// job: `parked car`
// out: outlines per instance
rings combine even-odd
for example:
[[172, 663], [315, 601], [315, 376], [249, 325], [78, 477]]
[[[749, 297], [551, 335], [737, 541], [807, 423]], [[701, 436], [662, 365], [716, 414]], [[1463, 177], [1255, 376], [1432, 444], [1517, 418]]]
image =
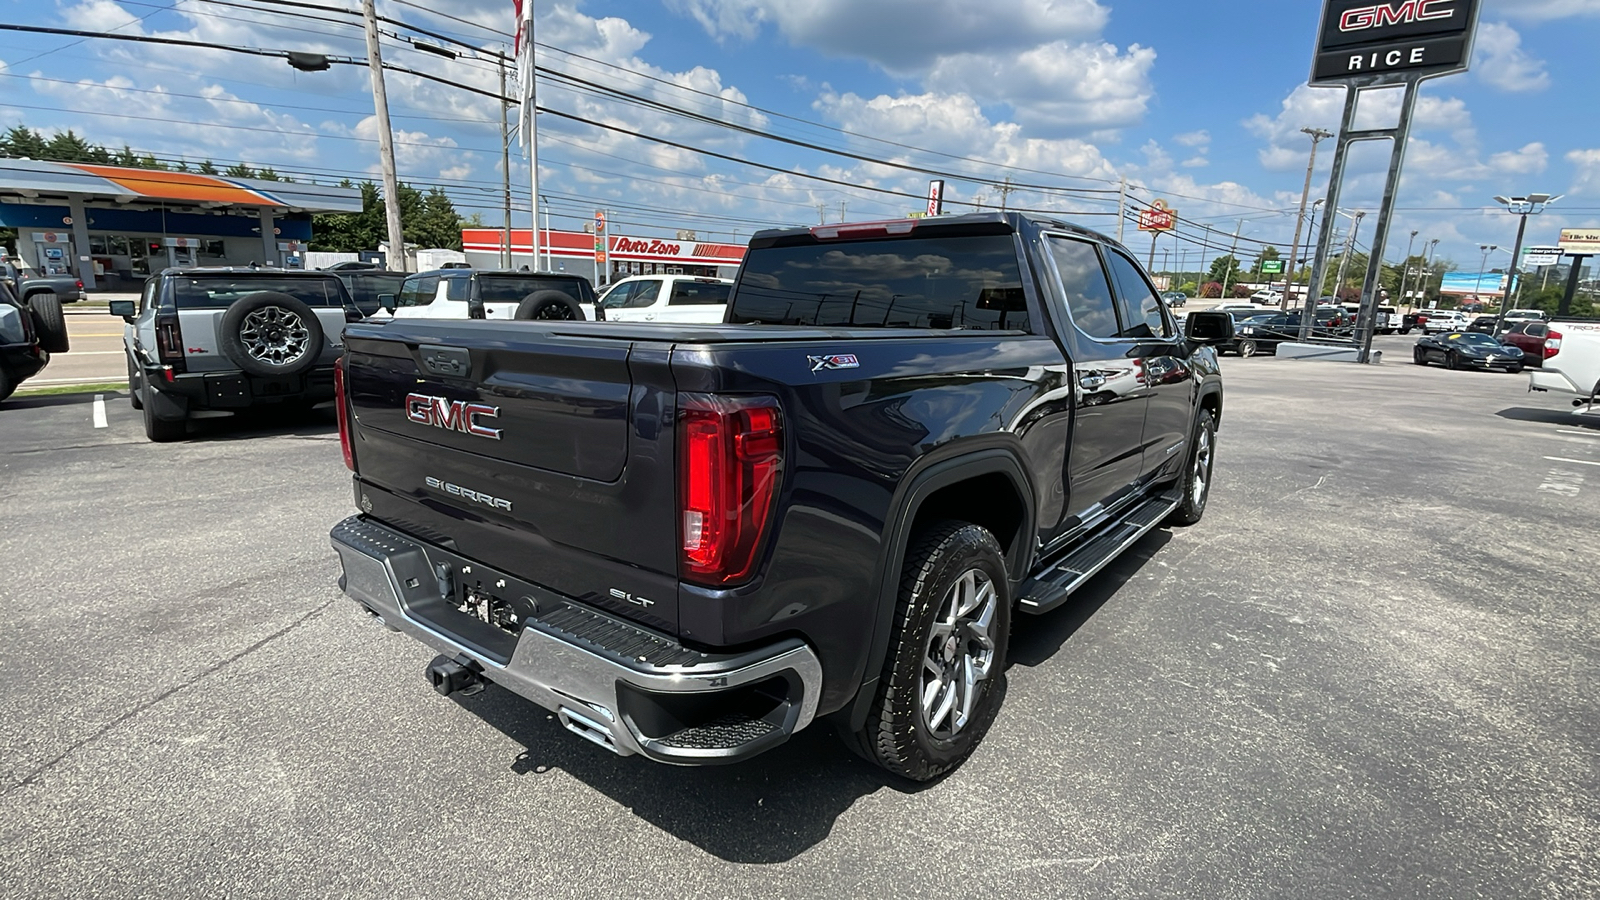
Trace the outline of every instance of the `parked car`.
[[146, 280], [140, 301], [111, 301], [108, 312], [125, 320], [124, 339], [132, 406], [142, 411], [147, 438], [158, 443], [182, 439], [191, 418], [229, 415], [264, 407], [310, 407], [334, 399], [334, 363], [343, 352], [342, 331], [349, 320], [362, 318], [339, 279], [331, 272], [246, 268], [169, 268]]
[[27, 272], [9, 260], [0, 264], [0, 280], [10, 285], [16, 298], [27, 304], [36, 294], [53, 294], [61, 303], [76, 302], [83, 298], [84, 286], [82, 280], [74, 275], [47, 275]]
[[1530, 373], [1530, 389], [1536, 391], [1553, 391], [1575, 394], [1574, 405], [1594, 405], [1600, 398], [1600, 319], [1567, 318], [1556, 316], [1550, 320], [1541, 369]]
[[677, 275], [649, 275], [625, 278], [611, 285], [595, 302], [595, 320], [630, 322], [722, 323], [725, 315], [727, 302], [733, 282], [725, 279]]
[[1251, 294], [1250, 300], [1266, 305], [1277, 305], [1281, 303], [1283, 298], [1282, 293], [1274, 290], [1264, 289]]
[[1188, 295], [1182, 291], [1167, 291], [1161, 295], [1163, 299], [1167, 304], [1169, 308], [1182, 308], [1186, 306]]
[[381, 297], [380, 301], [397, 318], [511, 319], [574, 320], [593, 319], [594, 290], [588, 279], [574, 274], [540, 272], [483, 270], [461, 267], [454, 267], [406, 276], [398, 295]]
[[821, 719], [866, 757], [903, 778], [927, 782], [955, 769], [976, 749], [1000, 708], [1012, 614], [1054, 610], [1152, 528], [1198, 523], [1209, 497], [1223, 384], [1210, 342], [1228, 337], [1230, 318], [1195, 311], [1181, 340], [1148, 275], [1116, 241], [1066, 223], [1006, 212], [759, 232], [752, 240], [730, 299], [726, 325], [400, 320], [351, 324], [340, 401], [340, 439], [360, 513], [332, 529], [344, 591], [375, 615], [440, 653], [424, 670], [439, 694], [478, 691], [489, 681], [548, 710], [567, 730], [609, 752], [677, 764], [731, 763], [765, 752]]
[[1524, 367], [1524, 354], [1519, 348], [1502, 344], [1489, 335], [1463, 331], [1454, 331], [1420, 338], [1414, 348], [1414, 361], [1418, 366], [1438, 362], [1451, 369], [1471, 368], [1496, 369], [1513, 373], [1521, 372]]
[[1547, 354], [1555, 356], [1555, 349], [1547, 346], [1552, 326], [1541, 318], [1537, 320], [1525, 320], [1514, 323], [1500, 338], [1502, 343], [1514, 346], [1523, 351], [1525, 364], [1531, 367], [1541, 367]]
[[1510, 309], [1506, 313], [1503, 319], [1507, 322], [1540, 321], [1546, 321], [1551, 317], [1545, 311], [1537, 309]]
[[[386, 311], [381, 298], [385, 295], [393, 297], [399, 294], [407, 277], [406, 273], [381, 270], [370, 264], [363, 264], [359, 267], [342, 268], [334, 267], [327, 270], [336, 276], [345, 286], [354, 304], [363, 316], [371, 316]], [[346, 262], [339, 266], [349, 266]]]
[[1478, 316], [1473, 319], [1465, 330], [1470, 332], [1494, 335], [1499, 317], [1492, 315], [1485, 316]]
[[0, 281], [0, 401], [7, 399], [24, 380], [32, 377], [48, 365], [52, 354], [69, 351], [69, 342], [61, 304], [52, 293], [36, 293], [26, 305], [16, 295], [9, 284]]
[[1425, 335], [1455, 332], [1466, 332], [1472, 322], [1465, 313], [1453, 310], [1427, 310], [1422, 313], [1421, 329]]
[[[1252, 318], [1240, 324], [1235, 333], [1235, 351], [1242, 357], [1250, 357], [1260, 353], [1275, 354], [1279, 344], [1299, 340], [1304, 313], [1298, 311]], [[1330, 340], [1349, 336], [1349, 328], [1345, 323], [1345, 311], [1337, 307], [1318, 307], [1310, 336], [1314, 340]]]

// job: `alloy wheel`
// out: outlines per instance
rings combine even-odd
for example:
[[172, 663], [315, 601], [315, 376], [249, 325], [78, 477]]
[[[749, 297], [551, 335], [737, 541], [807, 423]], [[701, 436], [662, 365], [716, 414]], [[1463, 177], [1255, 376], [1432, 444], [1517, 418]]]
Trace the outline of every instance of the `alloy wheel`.
[[992, 675], [997, 652], [993, 631], [1000, 596], [990, 576], [981, 569], [971, 568], [958, 577], [941, 601], [939, 618], [933, 624], [925, 650], [920, 681], [920, 708], [922, 723], [931, 736], [943, 740], [951, 740], [970, 723], [985, 681]]
[[277, 306], [264, 306], [245, 315], [239, 334], [240, 340], [249, 356], [256, 360], [278, 367], [290, 365], [304, 357], [310, 350], [309, 331], [300, 316], [294, 312]]

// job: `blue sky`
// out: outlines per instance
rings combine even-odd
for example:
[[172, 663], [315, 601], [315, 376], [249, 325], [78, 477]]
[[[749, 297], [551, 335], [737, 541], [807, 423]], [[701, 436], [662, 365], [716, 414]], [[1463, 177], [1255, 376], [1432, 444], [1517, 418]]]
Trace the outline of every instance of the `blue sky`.
[[[1289, 243], [1309, 145], [1302, 126], [1337, 127], [1342, 93], [1304, 88], [1320, 6], [1317, 2], [1122, 0], [589, 0], [537, 4], [543, 65], [664, 104], [865, 156], [949, 172], [952, 201], [999, 202], [1001, 178], [1056, 188], [1010, 192], [1012, 206], [1070, 212], [1087, 226], [1115, 230], [1113, 189], [1125, 177], [1140, 200], [1164, 198], [1195, 224], [1188, 232], [1241, 230], [1240, 255], [1251, 259], [1262, 242]], [[1600, 38], [1600, 0], [1485, 0], [1474, 70], [1425, 87], [1388, 257], [1399, 258], [1413, 229], [1467, 269], [1478, 266], [1480, 243], [1511, 244], [1516, 220], [1492, 208], [1493, 195], [1541, 191], [1568, 195], [1530, 227], [1530, 243], [1552, 243], [1559, 227], [1600, 226], [1600, 124], [1586, 95]], [[375, 130], [365, 69], [347, 65], [316, 74], [295, 73], [281, 62], [220, 52], [0, 32], [0, 124], [74, 129], [97, 142], [190, 159], [242, 160], [318, 179], [376, 173]], [[559, 227], [604, 204], [624, 232], [652, 236], [687, 227], [705, 238], [744, 240], [757, 227], [840, 217], [858, 220], [904, 215], [923, 191], [929, 176], [783, 144], [550, 82], [540, 101], [553, 108], [772, 167], [753, 168], [541, 115], [541, 179]], [[55, 3], [8, 0], [5, 21], [363, 57], [360, 29], [303, 16], [274, 14], [263, 0], [61, 0]], [[498, 103], [402, 74], [389, 81], [403, 179], [446, 187], [462, 208], [499, 224]], [[380, 2], [379, 12], [481, 46], [499, 46], [512, 26], [511, 1]], [[387, 60], [492, 90], [497, 77], [487, 60], [447, 61], [386, 40]], [[1388, 150], [1374, 146], [1355, 155], [1344, 208], [1375, 210]], [[1156, 264], [1196, 261], [1200, 248], [1167, 237]], [[512, 160], [521, 224], [527, 223], [526, 164]], [[1332, 143], [1325, 142], [1312, 197], [1322, 196]], [[1130, 228], [1128, 242], [1144, 254], [1149, 245]], [[314, 0], [337, 11], [356, 0]]]

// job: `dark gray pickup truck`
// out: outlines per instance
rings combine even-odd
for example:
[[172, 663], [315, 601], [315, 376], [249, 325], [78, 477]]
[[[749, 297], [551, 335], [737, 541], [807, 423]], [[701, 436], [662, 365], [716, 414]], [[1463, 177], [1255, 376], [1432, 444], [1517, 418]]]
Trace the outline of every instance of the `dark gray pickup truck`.
[[1232, 337], [1226, 314], [1194, 313], [1181, 334], [1145, 272], [1115, 241], [1069, 224], [1006, 213], [763, 232], [754, 237], [721, 326], [403, 319], [350, 324], [336, 381], [341, 439], [359, 513], [332, 529], [345, 591], [374, 615], [439, 651], [426, 673], [440, 693], [480, 690], [490, 681], [554, 712], [568, 730], [611, 751], [687, 765], [748, 759], [823, 717], [866, 757], [908, 779], [930, 780], [960, 764], [980, 742], [998, 711], [1013, 613], [1047, 613], [1151, 528], [1198, 522], [1207, 504], [1223, 392], [1212, 344]]

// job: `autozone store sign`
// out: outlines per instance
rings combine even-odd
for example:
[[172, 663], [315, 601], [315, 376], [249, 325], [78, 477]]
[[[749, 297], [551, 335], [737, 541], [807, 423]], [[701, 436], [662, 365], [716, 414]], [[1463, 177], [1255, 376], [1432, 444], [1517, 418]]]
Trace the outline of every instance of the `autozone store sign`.
[[[607, 237], [608, 256], [617, 261], [627, 261], [708, 265], [736, 266], [742, 263], [746, 245], [697, 241], [684, 241], [611, 235]], [[541, 251], [562, 259], [578, 257], [592, 259], [595, 252], [595, 236], [590, 233], [541, 229]], [[480, 253], [498, 253], [503, 233], [495, 229], [463, 229], [463, 250]], [[524, 254], [530, 252], [531, 232], [526, 228], [512, 230], [512, 245], [515, 253]]]
[[1326, 0], [1311, 82], [1315, 84], [1339, 83], [1364, 76], [1419, 74], [1431, 76], [1467, 70], [1480, 0]]

